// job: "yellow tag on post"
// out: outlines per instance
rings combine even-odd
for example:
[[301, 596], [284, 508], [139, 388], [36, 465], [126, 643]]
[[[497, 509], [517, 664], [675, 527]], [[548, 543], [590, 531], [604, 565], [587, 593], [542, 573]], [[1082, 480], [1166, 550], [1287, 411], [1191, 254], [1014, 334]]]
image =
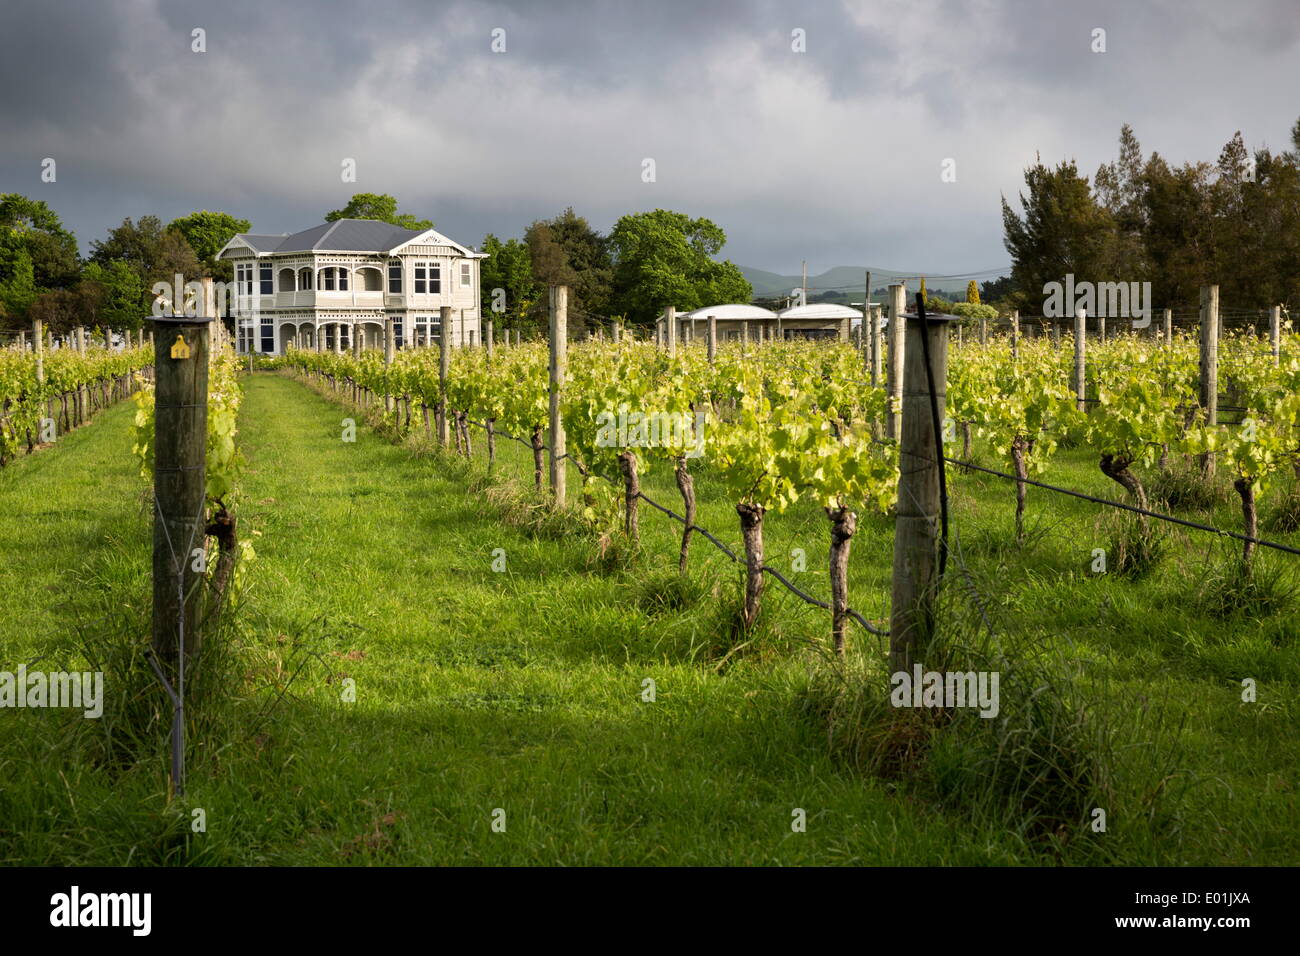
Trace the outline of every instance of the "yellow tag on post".
[[191, 351], [189, 347], [185, 342], [183, 334], [178, 333], [176, 341], [172, 346], [170, 350], [170, 355], [172, 359], [187, 359], [191, 356]]

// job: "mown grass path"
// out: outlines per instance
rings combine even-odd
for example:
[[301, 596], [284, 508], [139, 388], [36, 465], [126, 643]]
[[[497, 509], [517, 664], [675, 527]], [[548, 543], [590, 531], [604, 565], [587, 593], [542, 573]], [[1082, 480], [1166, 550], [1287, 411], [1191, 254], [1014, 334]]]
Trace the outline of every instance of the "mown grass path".
[[0, 657], [12, 663], [14, 657], [42, 655], [66, 640], [76, 626], [89, 626], [99, 614], [102, 578], [121, 557], [137, 555], [148, 540], [145, 485], [131, 447], [131, 424], [135, 404], [124, 400], [31, 456], [21, 456], [0, 470]]
[[[246, 617], [258, 631], [313, 647], [356, 682], [356, 703], [341, 703], [338, 682], [316, 687], [280, 713], [262, 763], [267, 775], [230, 808], [244, 820], [254, 857], [284, 862], [380, 859], [413, 863], [616, 863], [971, 862], [1007, 858], [985, 838], [889, 797], [882, 787], [836, 771], [825, 756], [824, 738], [792, 712], [791, 687], [800, 681], [807, 662], [736, 669], [720, 677], [692, 662], [630, 651], [624, 634], [657, 626], [631, 601], [629, 581], [588, 570], [571, 541], [535, 538], [485, 519], [479, 501], [429, 459], [417, 459], [359, 425], [355, 444], [341, 441], [343, 411], [286, 377], [258, 375], [249, 380], [240, 429], [248, 464], [242, 526], [261, 530]], [[658, 683], [656, 703], [640, 700], [645, 677]], [[505, 549], [508, 571], [491, 571], [494, 548]], [[807, 813], [807, 833], [790, 828], [796, 807]], [[493, 810], [505, 810], [506, 832], [492, 831]]]

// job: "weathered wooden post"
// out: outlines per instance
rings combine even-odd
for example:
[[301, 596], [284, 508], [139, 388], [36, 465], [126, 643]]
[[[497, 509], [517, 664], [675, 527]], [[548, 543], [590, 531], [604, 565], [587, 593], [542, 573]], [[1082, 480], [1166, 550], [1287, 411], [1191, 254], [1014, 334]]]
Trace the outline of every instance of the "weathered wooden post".
[[1020, 336], [1020, 316], [1018, 310], [1013, 310], [1010, 318], [1011, 336], [1011, 352], [1013, 360], [1018, 359], [1018, 355]]
[[1075, 320], [1074, 351], [1074, 379], [1077, 409], [1081, 412], [1087, 412], [1086, 391], [1086, 309], [1080, 308], [1076, 311]]
[[549, 478], [556, 507], [564, 507], [566, 495], [566, 437], [561, 413], [562, 387], [567, 367], [567, 306], [568, 286], [560, 285], [550, 288], [549, 399], [550, 457]]
[[742, 345], [748, 345], [750, 340], [749, 329], [749, 320], [741, 319], [741, 339]]
[[485, 331], [484, 343], [488, 360], [490, 363], [494, 355], [494, 320], [489, 316], [485, 321], [486, 326]]
[[888, 364], [886, 368], [888, 393], [891, 406], [887, 419], [886, 437], [898, 440], [901, 435], [900, 420], [902, 413], [902, 407], [906, 354], [905, 285], [892, 283], [889, 287], [890, 301], [889, 344]]
[[181, 316], [152, 318], [156, 330], [154, 370], [155, 388], [154, 486], [156, 503], [153, 539], [153, 649], [160, 661], [175, 665], [182, 655], [188, 663], [199, 650], [201, 636], [196, 629], [200, 574], [195, 553], [205, 545], [204, 518], [206, 474], [207, 407], [210, 318]]
[[614, 344], [620, 344], [622, 336], [622, 323], [616, 319], [612, 324], [612, 340]]
[[715, 316], [710, 315], [707, 319], [707, 357], [710, 364], [715, 363], [717, 343], [717, 321]]
[[[900, 351], [906, 364], [900, 380], [904, 385], [899, 450], [899, 477], [893, 564], [890, 635], [890, 659], [892, 672], [910, 671], [918, 651], [925, 649], [933, 632], [935, 600], [940, 583], [940, 476], [944, 465], [935, 422], [942, 423], [946, 415], [947, 319], [928, 319], [923, 323], [919, 317], [906, 324], [906, 344]], [[901, 308], [891, 318], [891, 328], [902, 312]]]
[[447, 397], [447, 384], [449, 377], [450, 349], [449, 337], [447, 333], [451, 323], [452, 308], [444, 305], [440, 308], [439, 363], [439, 401], [437, 411], [437, 422], [438, 444], [443, 447], [448, 446], [450, 439]]
[[1163, 313], [1164, 334], [1166, 347], [1172, 347], [1172, 342], [1173, 331], [1172, 322], [1172, 309], [1166, 308]]
[[665, 332], [667, 353], [671, 357], [676, 355], [678, 332], [675, 306], [665, 306], [663, 321]]
[[1275, 365], [1280, 365], [1280, 339], [1281, 321], [1280, 316], [1281, 310], [1280, 306], [1274, 305], [1270, 311], [1270, 338], [1271, 350]]
[[171, 732], [171, 789], [177, 796], [184, 793], [184, 708], [185, 674], [201, 650], [202, 633], [197, 626], [201, 604], [206, 533], [205, 512], [208, 364], [211, 317], [152, 317], [157, 330], [154, 365], [155, 391], [154, 481], [152, 650], [157, 673], [174, 705]]
[[871, 308], [871, 346], [871, 383], [874, 387], [879, 384], [883, 370], [883, 341], [882, 322], [883, 304], [873, 304]]
[[[1219, 289], [1218, 284], [1200, 287], [1200, 404], [1205, 411], [1207, 425], [1217, 425], [1219, 312]], [[1206, 477], [1213, 476], [1215, 468], [1215, 457], [1213, 452], [1204, 452], [1201, 457], [1202, 472]]]
[[1099, 337], [1100, 343], [1104, 345], [1106, 342], [1106, 318], [1104, 310], [1099, 310], [1097, 318]]
[[980, 321], [979, 342], [981, 346], [987, 346], [987, 333], [988, 325], [987, 318], [981, 316]]
[[42, 319], [32, 319], [33, 331], [33, 349], [36, 360], [36, 373], [38, 383], [43, 384], [45, 380], [44, 361], [45, 340]]
[[[391, 366], [394, 360], [395, 350], [395, 317], [390, 315], [385, 317], [384, 334], [384, 364], [386, 368]], [[384, 390], [384, 407], [386, 413], [393, 409], [393, 399], [386, 384]]]

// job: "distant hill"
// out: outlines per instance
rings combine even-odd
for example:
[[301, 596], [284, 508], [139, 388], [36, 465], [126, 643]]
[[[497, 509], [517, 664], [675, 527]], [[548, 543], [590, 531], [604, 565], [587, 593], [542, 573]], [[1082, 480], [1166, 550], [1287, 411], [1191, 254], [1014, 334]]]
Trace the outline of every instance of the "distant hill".
[[[833, 290], [857, 297], [854, 301], [860, 301], [866, 271], [866, 267], [837, 266], [817, 275], [808, 275], [809, 299], [825, 291]], [[738, 267], [752, 286], [755, 297], [786, 296], [802, 282], [800, 275], [783, 275], [740, 265]], [[883, 289], [904, 274], [889, 270], [872, 268], [872, 284], [875, 290]], [[949, 289], [933, 285], [927, 280], [927, 292], [946, 298], [964, 302], [966, 291], [964, 282], [959, 288]], [[917, 284], [913, 281], [911, 288], [914, 292]]]

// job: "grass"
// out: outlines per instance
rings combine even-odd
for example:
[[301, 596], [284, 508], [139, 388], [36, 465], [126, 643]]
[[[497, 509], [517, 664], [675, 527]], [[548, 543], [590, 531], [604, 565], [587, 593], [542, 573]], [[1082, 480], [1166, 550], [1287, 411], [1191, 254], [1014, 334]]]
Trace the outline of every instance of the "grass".
[[[1140, 580], [1090, 572], [1093, 548], [1109, 548], [1115, 525], [1102, 508], [1030, 488], [1026, 545], [1014, 545], [1014, 487], [993, 476], [952, 474], [954, 604], [944, 618], [958, 665], [999, 660], [1016, 677], [1002, 690], [1004, 722], [952, 714], [949, 726], [886, 707], [881, 641], [856, 631], [847, 661], [835, 663], [828, 642], [828, 619], [770, 582], [760, 627], [738, 647], [731, 628], [738, 597], [738, 569], [697, 536], [687, 580], [676, 576], [679, 525], [645, 507], [635, 556], [615, 541], [547, 516], [530, 488], [532, 456], [515, 442], [498, 441], [498, 476], [486, 478], [482, 434], [475, 434], [475, 462], [449, 460], [417, 434], [396, 445], [359, 419], [282, 375], [258, 374], [247, 379], [240, 444], [248, 460], [237, 511], [241, 534], [257, 543], [251, 579], [222, 642], [233, 678], [191, 729], [189, 794], [168, 805], [161, 735], [129, 744], [130, 756], [108, 761], [103, 737], [114, 732], [59, 711], [0, 711], [0, 863], [401, 864], [1291, 864], [1300, 858], [1295, 695], [1300, 675], [1293, 618], [1282, 609], [1210, 617], [1195, 600], [1204, 578], [1230, 566], [1235, 549], [1179, 528]], [[104, 642], [138, 643], [144, 633], [150, 530], [130, 452], [125, 407], [0, 473], [0, 670], [40, 655], [73, 665]], [[801, 588], [826, 596], [828, 523], [818, 508], [802, 504], [765, 522], [768, 563], [786, 570], [797, 547], [808, 553], [808, 570], [793, 574]], [[887, 612], [893, 522], [885, 515], [862, 514], [853, 547], [849, 601], [870, 620]], [[694, 468], [700, 523], [734, 546], [739, 540], [735, 511], [706, 467]], [[1086, 449], [1061, 451], [1045, 480], [1110, 498], [1115, 488]], [[675, 509], [680, 505], [671, 472], [661, 464], [642, 477], [646, 494]], [[1199, 515], [1223, 528], [1240, 520], [1227, 499]], [[1296, 569], [1286, 555], [1257, 556], [1280, 583]], [[1088, 803], [1106, 801], [1108, 830], [1091, 833]], [[341, 418], [359, 420], [356, 443], [341, 442]], [[791, 832], [792, 811], [807, 811], [807, 833]], [[193, 833], [192, 810], [206, 811], [206, 833]], [[1244, 703], [1241, 682], [1253, 678], [1258, 701]], [[505, 810], [506, 832], [493, 832], [493, 810]], [[654, 679], [654, 703], [642, 701], [646, 678]], [[494, 552], [504, 550], [506, 570], [492, 571]]]

